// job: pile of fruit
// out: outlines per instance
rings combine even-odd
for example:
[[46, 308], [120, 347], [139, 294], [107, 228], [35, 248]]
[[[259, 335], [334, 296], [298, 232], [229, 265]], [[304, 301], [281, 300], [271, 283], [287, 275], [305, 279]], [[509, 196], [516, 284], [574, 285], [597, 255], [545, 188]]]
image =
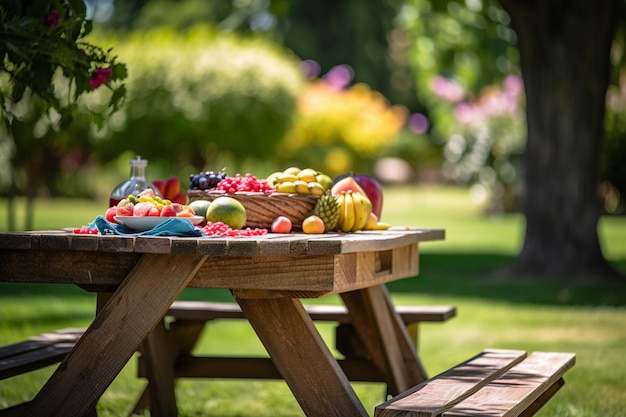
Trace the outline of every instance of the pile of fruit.
[[[301, 229], [304, 233], [351, 232], [388, 229], [390, 225], [379, 221], [383, 198], [382, 187], [375, 178], [365, 175], [346, 175], [331, 179], [328, 175], [310, 168], [289, 167], [283, 171], [273, 173], [263, 180], [251, 174], [228, 176], [224, 169], [217, 171], [205, 171], [190, 175], [189, 191], [199, 192], [222, 193], [211, 201], [199, 199], [187, 203], [187, 195], [180, 193], [180, 182], [174, 177], [167, 180], [154, 180], [153, 184], [163, 197], [159, 197], [150, 188], [137, 195], [130, 195], [106, 211], [105, 217], [109, 222], [116, 223], [115, 216], [203, 217], [205, 221], [197, 227], [207, 236], [221, 236], [230, 237], [263, 235], [270, 231], [274, 233], [291, 233], [294, 228], [289, 215], [278, 215], [267, 228], [246, 228], [247, 210], [234, 194], [249, 193], [256, 195], [296, 195], [307, 196], [316, 200], [313, 210], [301, 223]], [[91, 233], [82, 229], [76, 233]]]
[[[386, 230], [390, 225], [379, 221], [382, 208], [382, 188], [379, 182], [372, 177], [365, 175], [345, 175], [333, 180], [328, 175], [311, 168], [290, 167], [282, 171], [274, 172], [265, 179], [260, 179], [250, 174], [229, 176], [222, 170], [218, 172], [208, 171], [190, 175], [190, 190], [200, 190], [212, 193], [221, 191], [228, 195], [242, 192], [267, 194], [308, 195], [319, 198], [311, 214], [302, 221], [301, 229], [305, 233], [344, 232], [354, 232], [362, 230]], [[269, 228], [273, 233], [291, 233], [293, 226], [291, 217], [286, 214], [276, 217]], [[210, 207], [211, 202], [198, 203], [198, 199], [189, 204], [198, 211], [195, 204], [202, 204]]]
[[326, 175], [311, 168], [307, 168], [301, 169], [297, 167], [290, 167], [283, 171], [272, 173], [266, 180], [273, 185], [278, 193], [282, 193], [308, 195], [315, 195], [320, 196], [331, 187], [333, 183], [331, 178]]

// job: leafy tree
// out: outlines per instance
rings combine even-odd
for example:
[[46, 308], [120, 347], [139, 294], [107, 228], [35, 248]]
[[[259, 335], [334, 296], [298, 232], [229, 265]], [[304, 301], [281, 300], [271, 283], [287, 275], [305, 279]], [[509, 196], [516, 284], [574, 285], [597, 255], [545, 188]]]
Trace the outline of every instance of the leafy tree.
[[[188, 176], [192, 169], [221, 169], [224, 159], [237, 161], [271, 159], [277, 152], [277, 147], [292, 123], [298, 95], [304, 81], [298, 66], [299, 62], [283, 48], [265, 39], [238, 34], [220, 32], [205, 26], [196, 26], [182, 33], [166, 28], [133, 32], [121, 40], [101, 38], [101, 43], [116, 43], [116, 50], [129, 67], [128, 92], [124, 107], [113, 117], [107, 120], [104, 129], [91, 134], [100, 161], [110, 161], [125, 151], [134, 151], [150, 160], [151, 167], [158, 164], [172, 173], [185, 168], [184, 176]], [[98, 104], [94, 101], [85, 102], [85, 108]]]
[[[79, 98], [102, 86], [110, 89], [99, 110], [90, 111], [99, 121], [119, 108], [125, 95], [124, 85], [114, 82], [126, 78], [126, 67], [107, 51], [84, 40], [92, 28], [92, 21], [88, 19], [85, 3], [81, 0], [50, 1], [38, 0], [25, 1], [7, 0], [0, 5], [0, 126], [0, 186], [7, 191], [9, 209], [8, 228], [14, 228], [14, 199], [19, 179], [19, 171], [26, 172], [24, 187], [28, 197], [27, 212], [27, 228], [31, 227], [34, 197], [37, 190], [37, 180], [42, 178], [41, 172], [48, 171], [47, 159], [51, 154], [42, 151], [49, 144], [47, 126], [54, 125], [57, 129], [66, 129], [72, 120], [73, 113], [77, 107]], [[33, 123], [39, 124], [39, 132], [33, 131]]]

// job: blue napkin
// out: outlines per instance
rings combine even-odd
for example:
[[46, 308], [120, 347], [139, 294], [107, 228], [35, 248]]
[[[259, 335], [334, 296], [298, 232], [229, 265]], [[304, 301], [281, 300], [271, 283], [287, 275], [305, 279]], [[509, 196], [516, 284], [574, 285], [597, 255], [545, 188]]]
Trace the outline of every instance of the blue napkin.
[[172, 236], [195, 237], [199, 237], [203, 236], [202, 232], [193, 225], [190, 221], [180, 218], [172, 217], [151, 229], [146, 231], [138, 232], [122, 224], [109, 223], [103, 216], [98, 216], [89, 226], [92, 228], [97, 228], [102, 235], [112, 235], [149, 236]]

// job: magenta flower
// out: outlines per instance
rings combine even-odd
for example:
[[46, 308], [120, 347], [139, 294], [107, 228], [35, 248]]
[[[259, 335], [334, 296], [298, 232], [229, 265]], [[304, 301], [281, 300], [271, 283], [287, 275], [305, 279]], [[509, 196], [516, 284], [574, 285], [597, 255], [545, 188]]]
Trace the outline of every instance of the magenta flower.
[[51, 28], [53, 28], [57, 26], [61, 23], [61, 19], [59, 13], [55, 10], [52, 11], [43, 16], [41, 20], [43, 24]]
[[89, 81], [89, 83], [92, 89], [95, 89], [101, 85], [106, 83], [112, 76], [113, 72], [111, 68], [99, 68], [94, 71], [92, 76]]

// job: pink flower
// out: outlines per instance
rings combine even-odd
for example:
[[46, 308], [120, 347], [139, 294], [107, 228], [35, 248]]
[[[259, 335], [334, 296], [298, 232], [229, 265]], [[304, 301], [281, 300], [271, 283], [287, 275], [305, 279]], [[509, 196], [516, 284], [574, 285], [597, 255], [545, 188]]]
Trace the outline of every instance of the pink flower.
[[59, 13], [55, 10], [53, 10], [42, 17], [41, 22], [45, 25], [51, 28], [53, 28], [57, 26], [61, 23], [61, 19]]
[[436, 76], [431, 80], [430, 87], [432, 92], [442, 100], [452, 103], [456, 103], [461, 101], [464, 97], [465, 93], [461, 85], [455, 81], [441, 76]]
[[101, 85], [107, 83], [112, 76], [113, 72], [111, 68], [99, 68], [94, 71], [93, 76], [89, 79], [89, 83], [92, 89], [95, 89]]

